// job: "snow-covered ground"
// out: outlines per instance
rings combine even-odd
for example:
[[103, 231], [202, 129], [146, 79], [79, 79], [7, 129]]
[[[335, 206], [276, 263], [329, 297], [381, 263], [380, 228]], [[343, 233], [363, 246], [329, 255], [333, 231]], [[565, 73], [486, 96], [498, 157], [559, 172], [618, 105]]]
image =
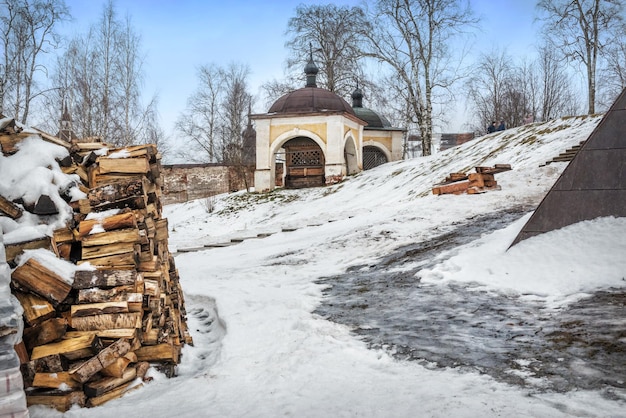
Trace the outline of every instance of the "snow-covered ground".
[[[155, 380], [115, 401], [93, 409], [73, 409], [63, 415], [69, 417], [399, 417], [465, 417], [488, 416], [525, 417], [626, 417], [626, 389], [554, 391], [508, 384], [476, 371], [398, 360], [387, 350], [371, 348], [347, 326], [329, 321], [316, 313], [329, 283], [320, 283], [321, 279], [343, 274], [353, 266], [374, 266], [386, 255], [403, 246], [428, 241], [478, 216], [516, 208], [535, 208], [565, 167], [565, 163], [538, 166], [588, 137], [599, 121], [599, 117], [583, 117], [526, 126], [483, 137], [431, 157], [386, 164], [331, 187], [256, 194], [237, 193], [218, 197], [214, 202], [202, 200], [165, 207], [170, 229], [170, 244], [181, 278], [194, 346], [185, 346], [177, 378], [169, 379], [154, 371]], [[529, 214], [520, 214], [521, 218], [499, 229], [486, 231], [480, 238], [434, 258], [414, 276], [431, 287], [459, 283], [498, 294], [523, 296], [556, 309], [572, 303], [599, 290], [626, 287], [626, 218], [604, 218], [584, 222], [526, 240], [506, 251]], [[513, 170], [495, 175], [501, 190], [475, 195], [431, 195], [431, 187], [452, 172], [470, 172], [475, 167], [499, 164], [511, 164]], [[31, 417], [57, 417], [60, 413], [38, 406], [30, 408]], [[241, 244], [219, 247], [210, 245], [242, 240]], [[564, 362], [563, 367], [576, 368], [577, 364]], [[623, 338], [614, 343], [625, 347]], [[390, 297], [389, 305], [399, 302]], [[213, 203], [213, 213], [206, 210]]]

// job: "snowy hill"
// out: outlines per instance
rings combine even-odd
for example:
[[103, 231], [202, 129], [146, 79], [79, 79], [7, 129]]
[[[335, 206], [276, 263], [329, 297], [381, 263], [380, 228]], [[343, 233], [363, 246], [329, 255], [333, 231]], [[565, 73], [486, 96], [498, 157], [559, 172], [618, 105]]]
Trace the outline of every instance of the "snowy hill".
[[[434, 156], [386, 164], [330, 187], [304, 190], [278, 190], [268, 194], [238, 193], [166, 207], [172, 252], [179, 251], [176, 261], [185, 295], [194, 347], [185, 347], [178, 377], [170, 380], [153, 371], [154, 381], [120, 399], [94, 409], [67, 411], [67, 417], [149, 416], [154, 417], [441, 417], [510, 416], [556, 417], [579, 416], [623, 416], [626, 403], [624, 372], [623, 302], [597, 321], [614, 350], [594, 348], [595, 359], [573, 341], [561, 338], [556, 348], [554, 335], [571, 336], [560, 327], [560, 315], [566, 311], [573, 330], [585, 321], [569, 308], [591, 296], [625, 290], [626, 219], [605, 218], [585, 222], [524, 241], [507, 251], [517, 232], [565, 167], [565, 162], [539, 166], [589, 136], [601, 117], [578, 117], [525, 126], [482, 137]], [[431, 188], [449, 174], [497, 164], [510, 164], [513, 170], [495, 175], [501, 190], [475, 195], [432, 195]], [[31, 417], [61, 416], [57, 412], [32, 406]], [[416, 336], [424, 336], [408, 355], [398, 356], [400, 348], [414, 344]], [[473, 353], [456, 362], [454, 354]], [[485, 333], [465, 333], [471, 327]], [[447, 356], [428, 357], [441, 351]]]

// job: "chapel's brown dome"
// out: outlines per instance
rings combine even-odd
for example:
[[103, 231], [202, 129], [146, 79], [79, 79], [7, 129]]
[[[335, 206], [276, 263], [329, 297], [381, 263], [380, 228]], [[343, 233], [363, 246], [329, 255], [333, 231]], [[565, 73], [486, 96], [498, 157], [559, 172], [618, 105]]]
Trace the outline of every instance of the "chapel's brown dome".
[[335, 112], [344, 112], [355, 116], [355, 113], [351, 106], [342, 98], [336, 94], [325, 89], [314, 87], [305, 87], [283, 95], [270, 108], [268, 113], [281, 113], [285, 114], [298, 113]]

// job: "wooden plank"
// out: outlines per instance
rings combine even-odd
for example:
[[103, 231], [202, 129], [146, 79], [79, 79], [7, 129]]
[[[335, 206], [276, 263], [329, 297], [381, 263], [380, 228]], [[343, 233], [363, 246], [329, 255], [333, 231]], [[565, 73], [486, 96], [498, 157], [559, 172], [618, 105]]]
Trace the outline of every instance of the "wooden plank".
[[90, 234], [94, 227], [96, 227], [105, 231], [109, 231], [128, 228], [137, 228], [137, 221], [133, 212], [124, 212], [101, 219], [92, 219], [81, 221], [78, 228], [78, 237], [82, 238]]
[[101, 302], [99, 303], [77, 304], [71, 306], [70, 310], [72, 319], [80, 317], [105, 314], [125, 313], [129, 313], [128, 302]]
[[127, 228], [125, 229], [119, 229], [103, 232], [87, 235], [81, 238], [82, 247], [101, 246], [117, 243], [136, 243], [140, 241], [139, 228]]
[[22, 265], [16, 268], [12, 273], [12, 283], [17, 284], [20, 288], [25, 288], [41, 296], [52, 303], [55, 306], [65, 300], [72, 288], [70, 284], [54, 272], [33, 258], [31, 258]]
[[0, 212], [8, 216], [13, 219], [17, 219], [22, 216], [23, 210], [17, 205], [4, 197], [4, 196], [0, 195]]
[[137, 275], [136, 271], [110, 269], [106, 270], [84, 271], [76, 271], [74, 276], [73, 287], [75, 289], [104, 288], [109, 288], [121, 286], [135, 286]]
[[114, 363], [116, 360], [130, 351], [131, 345], [129, 339], [122, 338], [100, 351], [100, 352], [83, 363], [69, 370], [69, 375], [75, 380], [82, 383], [86, 382], [93, 376], [104, 368]]
[[34, 347], [46, 344], [51, 343], [64, 337], [67, 330], [67, 321], [63, 318], [51, 318], [35, 326], [25, 328], [23, 334], [23, 339], [28, 350], [32, 350]]
[[82, 390], [82, 384], [71, 378], [68, 372], [63, 371], [63, 372], [48, 373], [40, 372], [35, 374], [32, 386], [37, 388], [58, 389], [63, 391], [72, 390]]
[[26, 399], [28, 407], [35, 405], [43, 405], [54, 408], [61, 412], [67, 412], [74, 404], [82, 407], [86, 406], [87, 399], [83, 391], [74, 391], [63, 395], [27, 395]]
[[448, 184], [435, 186], [432, 190], [433, 194], [437, 195], [454, 193], [456, 194], [465, 192], [469, 186], [469, 181], [459, 181], [461, 182], [456, 182]]
[[79, 331], [90, 331], [110, 329], [129, 328], [141, 328], [141, 312], [130, 312], [128, 313], [105, 314], [73, 318], [71, 320], [71, 327]]
[[18, 243], [9, 244], [5, 243], [5, 247], [6, 259], [7, 263], [13, 263], [15, 258], [19, 255], [23, 253], [24, 250], [31, 249], [40, 249], [40, 248], [52, 250], [52, 244], [50, 236], [41, 238], [29, 241]]
[[56, 312], [52, 304], [42, 297], [38, 295], [16, 291], [13, 291], [14, 294], [20, 303], [24, 311], [24, 318], [26, 323], [30, 326], [35, 326], [55, 316]]
[[82, 337], [67, 339], [54, 343], [47, 344], [34, 347], [30, 358], [33, 360], [56, 354], [62, 355], [70, 360], [74, 360], [91, 356], [101, 348], [101, 344], [99, 338], [94, 335], [86, 335]]
[[112, 173], [135, 174], [144, 174], [150, 172], [150, 167], [148, 159], [143, 157], [131, 158], [116, 158], [100, 157], [97, 161], [99, 164], [101, 174]]

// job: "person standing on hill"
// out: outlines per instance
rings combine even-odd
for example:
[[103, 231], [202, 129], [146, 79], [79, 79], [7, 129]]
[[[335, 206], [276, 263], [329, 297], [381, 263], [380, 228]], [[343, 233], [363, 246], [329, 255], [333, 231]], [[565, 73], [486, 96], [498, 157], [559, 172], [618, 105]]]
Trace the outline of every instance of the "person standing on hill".
[[488, 127], [487, 132], [488, 133], [492, 133], [496, 131], [496, 122], [494, 121], [492, 121], [491, 125]]
[[503, 120], [502, 121], [501, 119], [500, 124], [497, 128], [497, 131], [503, 131], [507, 128], [505, 128], [505, 124]]

